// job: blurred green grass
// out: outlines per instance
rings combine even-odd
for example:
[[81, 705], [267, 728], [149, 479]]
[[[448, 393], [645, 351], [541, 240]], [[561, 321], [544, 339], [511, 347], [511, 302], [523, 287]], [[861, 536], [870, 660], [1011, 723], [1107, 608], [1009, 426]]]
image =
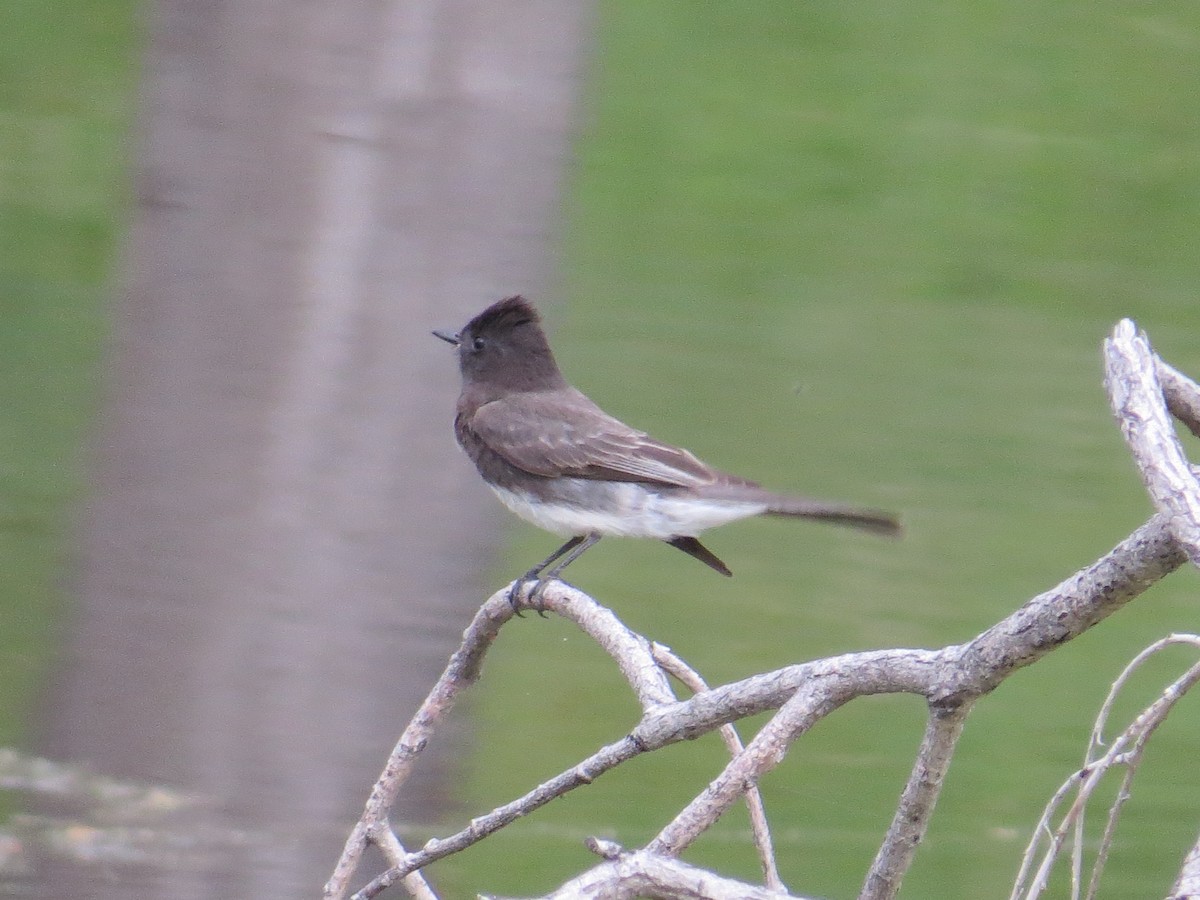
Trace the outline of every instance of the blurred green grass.
[[[729, 582], [661, 544], [605, 541], [571, 569], [572, 579], [649, 637], [671, 644], [715, 683], [804, 659], [877, 646], [937, 646], [966, 639], [1103, 553], [1148, 517], [1150, 507], [1111, 419], [1101, 385], [1100, 342], [1120, 316], [1135, 317], [1169, 361], [1199, 373], [1200, 195], [1200, 11], [1192, 4], [903, 4], [763, 2], [735, 7], [654, 0], [640, 4], [603, 3], [568, 212], [564, 305], [549, 305], [552, 339], [568, 377], [610, 411], [719, 465], [781, 489], [866, 502], [902, 511], [908, 532], [900, 542], [775, 520], [740, 523], [711, 533], [706, 543], [735, 570]], [[1169, 631], [1194, 629], [1195, 574], [1180, 572], [1112, 620], [1006, 684], [973, 713], [926, 844], [904, 886], [911, 895], [993, 897], [1005, 891], [1042, 804], [1081, 759], [1091, 720], [1110, 681], [1140, 648]], [[856, 890], [894, 806], [924, 722], [913, 698], [878, 698], [843, 709], [805, 738], [764, 786], [787, 882], [806, 894], [845, 896]], [[565, 625], [529, 620], [504, 631], [473, 706], [481, 734], [463, 798], [475, 808], [504, 801], [627, 730], [636, 712], [604, 659]], [[579, 838], [597, 832], [637, 846], [716, 773], [723, 754], [712, 740], [675, 748], [604, 778], [446, 870], [445, 878], [502, 892], [540, 891], [589, 863]], [[1143, 773], [1105, 885], [1110, 897], [1166, 889], [1194, 833], [1194, 804], [1183, 810], [1173, 785], [1188, 770], [1200, 723], [1185, 710]], [[757, 869], [737, 820], [700, 842], [691, 858], [749, 878]], [[554, 537], [523, 528], [495, 579], [499, 585], [553, 548]]]
[[30, 707], [47, 675], [55, 652], [54, 624], [61, 611], [62, 583], [84, 489], [81, 449], [97, 400], [96, 379], [106, 322], [108, 286], [128, 205], [125, 160], [132, 109], [136, 32], [132, 2], [83, 3], [77, 0], [48, 4], [14, 0], [0, 6], [0, 388], [0, 642], [0, 745], [21, 741], [35, 715]]

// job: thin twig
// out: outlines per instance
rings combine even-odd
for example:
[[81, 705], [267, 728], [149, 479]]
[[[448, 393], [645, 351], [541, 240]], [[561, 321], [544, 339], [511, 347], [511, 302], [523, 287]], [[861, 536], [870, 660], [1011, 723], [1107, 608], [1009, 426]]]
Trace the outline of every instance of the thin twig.
[[[1120, 812], [1131, 793], [1131, 785], [1150, 738], [1183, 696], [1200, 681], [1200, 663], [1193, 664], [1185, 673], [1170, 684], [1119, 733], [1102, 753], [1096, 754], [1104, 744], [1102, 736], [1117, 695], [1127, 684], [1131, 676], [1147, 659], [1169, 646], [1183, 644], [1200, 648], [1200, 635], [1171, 635], [1145, 649], [1129, 663], [1114, 682], [1098, 714], [1083, 767], [1071, 775], [1050, 801], [1027, 848], [1011, 897], [1035, 898], [1045, 890], [1057, 858], [1070, 833], [1075, 835], [1072, 845], [1072, 897], [1080, 896], [1082, 889], [1082, 857], [1084, 838], [1082, 823], [1088, 803], [1106, 774], [1115, 767], [1124, 767], [1125, 771], [1116, 798], [1110, 806], [1084, 897], [1095, 897], [1113, 839]], [[1049, 823], [1065, 796], [1072, 791], [1076, 796], [1058, 827], [1051, 830]], [[1032, 878], [1029, 874], [1042, 834], [1048, 835], [1049, 843]]]
[[[1115, 836], [1116, 826], [1121, 811], [1131, 795], [1132, 782], [1144, 757], [1145, 748], [1150, 738], [1180, 699], [1200, 680], [1200, 662], [1189, 668], [1183, 675], [1165, 689], [1161, 695], [1134, 720], [1126, 731], [1133, 745], [1132, 749], [1122, 755], [1126, 770], [1116, 797], [1111, 805], [1085, 896], [1086, 900], [1093, 900], [1099, 890], [1099, 881]], [[1106, 701], [1103, 714], [1106, 719], [1112, 705], [1111, 700], [1133, 673], [1145, 660], [1169, 646], [1183, 644], [1200, 649], [1200, 636], [1175, 634], [1158, 641], [1132, 661], [1122, 673]], [[1104, 723], [1099, 721], [1096, 732], [1102, 734]]]
[[[752, 784], [746, 792], [745, 798], [749, 814], [753, 840], [757, 851], [766, 886], [774, 890], [786, 892], [787, 888], [779, 875], [772, 841], [761, 793], [757, 784]], [[702, 677], [668, 647], [655, 642], [652, 646], [655, 658], [664, 669], [695, 693], [707, 691], [709, 687]], [[736, 756], [745, 748], [736, 729], [731, 723], [720, 727], [720, 734], [732, 756]]]
[[[563, 582], [556, 582], [542, 594], [536, 607], [525, 607], [553, 612], [574, 623], [600, 646], [614, 661], [633, 691], [642, 709], [646, 711], [676, 702], [677, 698], [665, 673], [655, 658], [650, 641], [630, 629], [611, 611], [577, 588]], [[522, 598], [523, 605], [528, 603], [527, 598]]]
[[1049, 852], [1057, 854], [1065, 835], [1061, 836], [1052, 829], [1051, 823], [1061, 804], [1072, 791], [1077, 789], [1086, 772], [1075, 772], [1056, 791], [1044, 809], [1041, 817], [1035, 827], [1022, 857], [1022, 861], [1009, 900], [1019, 900], [1022, 889], [1029, 879], [1031, 870], [1037, 857], [1037, 850], [1043, 840], [1049, 841], [1052, 848]]
[[402, 734], [369, 796], [362, 817], [352, 830], [332, 875], [324, 889], [325, 900], [340, 900], [348, 892], [349, 882], [371, 840], [372, 833], [387, 817], [390, 809], [437, 725], [452, 709], [462, 691], [478, 678], [483, 658], [505, 621], [512, 617], [514, 611], [499, 591], [482, 606], [464, 633], [462, 644], [452, 656], [447, 667]]
[[[393, 866], [401, 864], [408, 853], [386, 820], [373, 830], [371, 838]], [[438, 900], [437, 896], [420, 871], [411, 872], [403, 878], [403, 885], [409, 895], [417, 900]]]
[[[1135, 673], [1151, 658], [1171, 646], [1190, 646], [1200, 648], [1200, 638], [1192, 634], [1172, 634], [1155, 642], [1142, 650], [1124, 668], [1116, 680], [1112, 684], [1099, 712], [1093, 729], [1089, 754], [1106, 744], [1103, 734], [1118, 696]], [[1094, 757], [1089, 755], [1088, 762]]]
[[583, 762], [542, 784], [525, 795], [472, 820], [467, 828], [445, 838], [429, 840], [420, 850], [407, 854], [402, 864], [389, 869], [352, 896], [357, 900], [369, 900], [401, 879], [409, 873], [477, 843], [506, 825], [582, 785], [589, 784], [600, 775], [644, 751], [636, 741], [627, 737], [602, 749]]
[[751, 741], [698, 796], [681, 811], [645, 848], [650, 853], [676, 857], [720, 817], [744, 792], [748, 785], [755, 783], [782, 761], [791, 743], [827, 715], [853, 697], [852, 679], [833, 677], [802, 684]]

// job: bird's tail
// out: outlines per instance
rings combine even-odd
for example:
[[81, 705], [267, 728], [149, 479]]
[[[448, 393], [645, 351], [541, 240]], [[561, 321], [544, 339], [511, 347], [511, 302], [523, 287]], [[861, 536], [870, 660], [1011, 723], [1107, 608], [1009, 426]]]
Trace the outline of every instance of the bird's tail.
[[768, 505], [765, 514], [810, 519], [858, 528], [885, 535], [896, 536], [902, 531], [898, 518], [884, 511], [845, 504], [774, 494], [769, 494], [766, 499]]

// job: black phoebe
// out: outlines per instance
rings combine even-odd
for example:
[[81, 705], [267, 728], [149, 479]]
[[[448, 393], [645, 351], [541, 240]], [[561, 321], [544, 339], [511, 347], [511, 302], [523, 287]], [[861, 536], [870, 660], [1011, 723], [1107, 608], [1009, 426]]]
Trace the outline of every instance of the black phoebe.
[[696, 539], [703, 530], [747, 517], [766, 514], [822, 520], [888, 534], [900, 531], [896, 518], [882, 511], [773, 493], [748, 480], [712, 468], [686, 450], [662, 443], [610, 416], [564, 379], [553, 357], [534, 306], [518, 295], [497, 302], [476, 316], [456, 335], [435, 331], [435, 335], [457, 347], [463, 383], [455, 414], [456, 438], [486, 482], [508, 508], [527, 521], [570, 540], [515, 582], [510, 598], [515, 601], [524, 583], [536, 580], [532, 600], [573, 561], [605, 535], [661, 539], [729, 577], [729, 568]]

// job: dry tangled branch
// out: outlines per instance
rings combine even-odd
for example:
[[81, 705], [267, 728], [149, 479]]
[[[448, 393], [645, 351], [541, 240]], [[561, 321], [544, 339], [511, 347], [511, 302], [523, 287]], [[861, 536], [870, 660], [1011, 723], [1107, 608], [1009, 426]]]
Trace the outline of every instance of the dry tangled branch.
[[[1200, 649], [1200, 635], [1171, 635], [1152, 644], [1130, 662], [1114, 683], [1098, 715], [1081, 769], [1071, 775], [1052, 797], [1039, 821], [1027, 849], [1010, 900], [1033, 900], [1046, 889], [1053, 866], [1064, 846], [1071, 846], [1072, 897], [1094, 898], [1113, 840], [1117, 820], [1124, 805], [1131, 795], [1131, 786], [1150, 738], [1179, 702], [1200, 680], [1200, 663], [1193, 664], [1109, 742], [1104, 736], [1115, 701], [1134, 673], [1146, 660], [1170, 646], [1184, 644]], [[1115, 800], [1111, 805], [1085, 890], [1083, 878], [1084, 824], [1088, 804], [1106, 774], [1115, 769], [1125, 770]], [[1050, 823], [1065, 799], [1073, 794], [1074, 800], [1056, 828], [1051, 828]], [[1039, 846], [1045, 842], [1046, 847], [1035, 871], [1033, 866]]]
[[[891, 649], [847, 654], [790, 666], [711, 689], [669, 651], [630, 631], [608, 610], [568, 584], [554, 583], [539, 598], [545, 609], [573, 621], [611, 656], [641, 705], [642, 716], [632, 731], [522, 796], [471, 820], [462, 830], [411, 851], [403, 847], [388, 823], [388, 812], [432, 733], [479, 674], [483, 656], [513, 613], [505, 588], [486, 601], [464, 634], [463, 643], [396, 745], [325, 889], [326, 900], [344, 900], [368, 846], [375, 845], [391, 867], [354, 893], [355, 900], [366, 900], [399, 883], [416, 898], [437, 896], [419, 873], [431, 863], [463, 849], [636, 756], [719, 729], [749, 715], [773, 711], [771, 718], [744, 747], [729, 730], [725, 734], [733, 758], [645, 847], [631, 852], [599, 840], [588, 843], [603, 861], [550, 894], [554, 898], [663, 898], [793, 897], [779, 880], [756, 784], [782, 760], [793, 743], [827, 715], [859, 696], [903, 692], [923, 696], [928, 706], [927, 728], [892, 822], [863, 883], [861, 898], [894, 898], [925, 833], [966, 716], [974, 704], [1016, 670], [1034, 662], [1101, 621], [1188, 560], [1200, 561], [1200, 488], [1171, 424], [1171, 414], [1200, 435], [1200, 387], [1156, 358], [1145, 336], [1125, 319], [1105, 344], [1107, 390], [1116, 416], [1158, 513], [1104, 556], [967, 642], [935, 650]], [[754, 887], [685, 865], [677, 857], [741, 798], [750, 802], [766, 887]], [[1148, 710], [1104, 753], [1090, 758], [1067, 788], [1082, 786], [1114, 761], [1125, 765], [1130, 778], [1142, 745], [1174, 702], [1165, 700]], [[1188, 856], [1174, 891], [1181, 898], [1200, 880], [1200, 846]], [[1082, 818], [1077, 800], [1058, 831], [1070, 831]], [[676, 697], [668, 676], [676, 677], [695, 693], [685, 700]], [[1183, 693], [1186, 676], [1170, 690]]]

